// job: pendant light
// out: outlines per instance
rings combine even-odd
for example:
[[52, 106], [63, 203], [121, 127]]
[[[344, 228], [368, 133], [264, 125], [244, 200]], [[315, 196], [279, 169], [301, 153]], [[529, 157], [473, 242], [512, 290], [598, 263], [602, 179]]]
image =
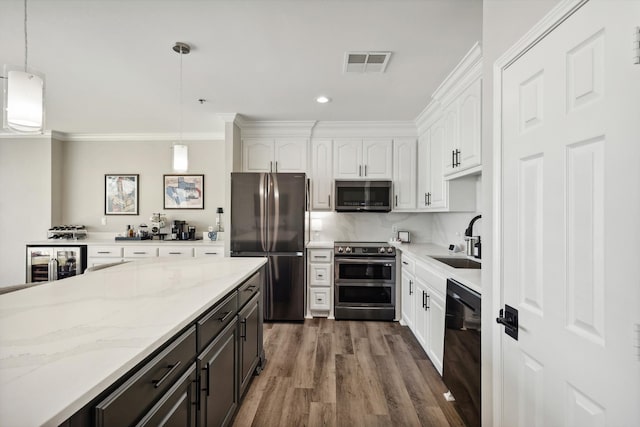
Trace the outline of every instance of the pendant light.
[[44, 128], [44, 77], [28, 68], [27, 0], [24, 0], [24, 45], [25, 49], [24, 62], [24, 70], [17, 67], [5, 67], [5, 98], [4, 127], [13, 131], [27, 133], [42, 133]]
[[176, 42], [172, 49], [180, 55], [180, 66], [179, 89], [179, 103], [180, 107], [179, 120], [179, 143], [173, 145], [173, 172], [187, 172], [188, 168], [188, 147], [182, 143], [183, 112], [182, 91], [182, 56], [190, 53], [190, 47], [188, 44], [181, 42]]

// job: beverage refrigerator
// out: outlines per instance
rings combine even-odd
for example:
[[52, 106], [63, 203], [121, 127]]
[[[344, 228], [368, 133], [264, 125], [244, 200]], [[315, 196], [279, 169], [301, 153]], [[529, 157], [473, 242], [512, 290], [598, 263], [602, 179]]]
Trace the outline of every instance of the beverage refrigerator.
[[81, 274], [86, 270], [87, 250], [86, 245], [70, 246], [50, 246], [28, 245], [26, 249], [27, 253], [26, 267], [26, 283], [44, 282], [62, 279]]
[[305, 249], [306, 238], [305, 225], [306, 221], [307, 183], [305, 173], [231, 173], [230, 256], [259, 256], [268, 258], [264, 297], [264, 320], [304, 320], [305, 308]]

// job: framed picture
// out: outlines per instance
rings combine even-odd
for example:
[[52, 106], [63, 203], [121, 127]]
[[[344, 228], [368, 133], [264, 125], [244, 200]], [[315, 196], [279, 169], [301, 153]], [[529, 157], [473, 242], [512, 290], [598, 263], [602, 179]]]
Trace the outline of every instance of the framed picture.
[[163, 188], [164, 200], [164, 209], [204, 209], [204, 175], [164, 175], [164, 184]]
[[139, 174], [105, 174], [105, 215], [139, 215]]

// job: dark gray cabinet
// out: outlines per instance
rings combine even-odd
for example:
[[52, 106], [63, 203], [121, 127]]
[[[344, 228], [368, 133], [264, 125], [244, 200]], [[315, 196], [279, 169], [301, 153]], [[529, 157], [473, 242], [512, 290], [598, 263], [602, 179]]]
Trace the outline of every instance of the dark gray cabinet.
[[160, 400], [137, 425], [137, 427], [155, 427], [161, 425], [165, 427], [196, 427], [196, 399], [195, 395], [196, 389], [196, 365], [194, 362], [190, 368], [183, 375], [165, 394]]
[[212, 427], [225, 426], [229, 424], [234, 414], [238, 404], [238, 324], [237, 317], [236, 316], [214, 340], [198, 357], [197, 363], [200, 375], [200, 396], [199, 400], [200, 414], [200, 427]]
[[261, 292], [257, 292], [253, 297], [238, 314], [240, 330], [239, 339], [239, 361], [240, 383], [240, 397], [242, 397], [249, 383], [254, 372], [259, 365], [262, 347], [262, 316], [260, 300], [261, 296]]

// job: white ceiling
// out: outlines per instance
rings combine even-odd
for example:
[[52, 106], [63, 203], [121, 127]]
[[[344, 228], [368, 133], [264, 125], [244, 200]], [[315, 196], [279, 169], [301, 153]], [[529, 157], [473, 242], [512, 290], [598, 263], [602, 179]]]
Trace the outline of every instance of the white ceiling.
[[[46, 75], [46, 123], [48, 129], [71, 133], [107, 134], [112, 133], [177, 133], [179, 128], [179, 55], [171, 49], [177, 40], [192, 45], [192, 53], [183, 57], [183, 133], [219, 134], [225, 126], [216, 113], [239, 113], [249, 120], [389, 121], [413, 120], [429, 102], [430, 95], [448, 73], [482, 35], [482, 0], [477, 0], [164, 0], [28, 0], [29, 65]], [[19, 65], [24, 63], [23, 0], [0, 0], [0, 64]], [[385, 74], [343, 74], [344, 55], [348, 51], [391, 51], [392, 55]], [[324, 105], [316, 104], [313, 99], [322, 93], [334, 101]], [[208, 101], [201, 106], [197, 98], [204, 98]]]

